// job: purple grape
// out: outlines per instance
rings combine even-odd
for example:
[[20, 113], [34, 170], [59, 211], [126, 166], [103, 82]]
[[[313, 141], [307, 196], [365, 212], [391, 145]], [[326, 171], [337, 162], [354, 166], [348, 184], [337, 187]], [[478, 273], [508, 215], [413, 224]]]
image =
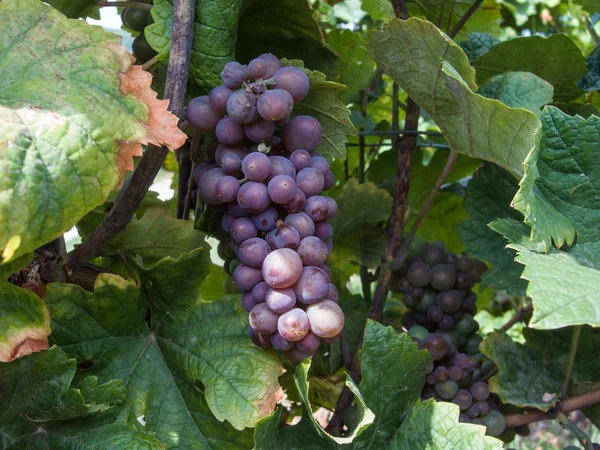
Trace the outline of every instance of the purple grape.
[[266, 120], [271, 121], [276, 121], [281, 119], [290, 114], [294, 105], [294, 101], [290, 93], [282, 89], [274, 89], [264, 93], [258, 98], [257, 109], [260, 116]]
[[252, 181], [248, 181], [240, 186], [237, 196], [237, 201], [241, 207], [251, 212], [256, 213], [263, 211], [268, 207], [270, 202], [266, 186], [262, 183]]
[[295, 342], [303, 338], [309, 331], [310, 327], [309, 318], [306, 312], [298, 308], [294, 308], [280, 316], [277, 323], [277, 329], [284, 339]]
[[301, 170], [297, 173], [296, 180], [296, 184], [299, 189], [303, 191], [307, 198], [319, 194], [323, 190], [324, 184], [324, 178], [322, 173], [317, 169], [308, 167]]
[[240, 264], [235, 270], [233, 276], [235, 284], [238, 288], [244, 291], [251, 291], [259, 282], [263, 281], [260, 269], [255, 268], [248, 266], [244, 264]]
[[457, 404], [462, 411], [467, 410], [472, 406], [473, 400], [471, 395], [466, 389], [460, 389], [456, 395], [453, 399], [453, 403]]
[[244, 126], [232, 120], [229, 116], [224, 116], [217, 124], [215, 133], [218, 140], [222, 143], [228, 145], [233, 145], [237, 144], [242, 141], [245, 135]]
[[489, 385], [487, 383], [480, 381], [473, 383], [470, 389], [471, 393], [476, 400], [484, 401], [489, 397], [490, 393]]
[[447, 331], [452, 329], [454, 325], [454, 321], [451, 316], [447, 315], [444, 315], [444, 316], [440, 322], [439, 320], [438, 327], [440, 330]]
[[231, 229], [231, 236], [236, 242], [241, 243], [248, 239], [253, 238], [258, 236], [258, 232], [251, 219], [247, 218], [237, 218], [233, 223]]
[[296, 297], [293, 288], [284, 288], [282, 289], [271, 289], [267, 294], [266, 299], [266, 303], [269, 308], [273, 311], [279, 314], [282, 314], [290, 310], [295, 306], [296, 302]]
[[241, 302], [242, 306], [246, 311], [250, 312], [253, 308], [258, 303], [254, 297], [253, 296], [251, 291], [244, 291], [242, 294], [241, 298]]
[[197, 187], [199, 184], [200, 180], [204, 174], [205, 174], [210, 170], [217, 167], [216, 166], [215, 164], [205, 163], [200, 163], [194, 170], [194, 171], [192, 175], [193, 182]]
[[299, 245], [300, 241], [300, 236], [297, 230], [290, 226], [284, 225], [276, 228], [274, 233], [273, 240], [276, 248], [286, 248], [295, 249]]
[[328, 208], [328, 210], [327, 215], [325, 220], [328, 220], [332, 218], [336, 215], [338, 210], [338, 206], [335, 200], [332, 198], [328, 196], [324, 196], [327, 202]]
[[457, 291], [453, 290], [449, 290], [447, 291], [443, 291], [438, 293], [436, 298], [436, 302], [439, 307], [446, 313], [451, 314], [456, 312], [460, 309], [461, 303], [461, 296]]
[[334, 336], [330, 338], [321, 338], [321, 343], [324, 344], [331, 344], [336, 342], [339, 341], [341, 334], [341, 333], [339, 334]]
[[331, 225], [327, 222], [323, 221], [315, 222], [315, 230], [314, 235], [325, 242], [327, 240], [333, 237], [333, 230]]
[[314, 235], [315, 225], [312, 219], [304, 212], [299, 212], [301, 213], [290, 214], [285, 218], [284, 222], [285, 224], [294, 228], [298, 231], [301, 240], [306, 237]]
[[276, 209], [272, 207], [268, 207], [268, 208], [261, 212], [257, 214], [252, 215], [252, 220], [254, 224], [258, 230], [264, 232], [268, 232], [275, 228], [276, 224], [279, 219], [279, 215]]
[[228, 204], [228, 213], [237, 218], [244, 217], [249, 217], [250, 214], [237, 203], [237, 201], [235, 201]]
[[433, 360], [436, 361], [442, 359], [447, 354], [448, 350], [448, 345], [444, 337], [436, 333], [432, 333], [426, 337], [423, 341], [423, 345], [429, 352]]
[[441, 382], [447, 380], [449, 377], [449, 373], [447, 368], [443, 366], [439, 366], [435, 369], [434, 373], [436, 377], [437, 380]]
[[326, 244], [320, 239], [314, 236], [309, 236], [301, 240], [296, 251], [299, 255], [305, 266], [317, 266], [320, 264], [324, 263], [328, 255]]
[[271, 288], [270, 287], [266, 282], [262, 281], [256, 285], [252, 290], [252, 295], [256, 302], [257, 303], [261, 303], [266, 301], [266, 296], [268, 292]]
[[299, 149], [292, 152], [289, 158], [298, 173], [302, 169], [309, 167], [311, 159], [310, 154], [304, 150]]
[[235, 89], [241, 86], [245, 80], [247, 75], [245, 69], [242, 65], [237, 62], [228, 62], [225, 66], [221, 74], [221, 80], [224, 86], [230, 89]]
[[221, 159], [221, 166], [226, 173], [230, 175], [238, 173], [241, 169], [242, 162], [240, 158], [235, 154], [231, 153], [226, 153]]
[[294, 167], [290, 161], [286, 158], [281, 156], [272, 156], [269, 158], [271, 162], [271, 171], [269, 175], [266, 179], [267, 182], [276, 176], [281, 175], [286, 175], [295, 180], [296, 175], [296, 171]]
[[248, 154], [248, 148], [242, 143], [234, 145], [220, 144], [217, 148], [215, 155], [215, 159], [218, 165], [222, 164], [222, 159], [225, 155], [230, 154], [234, 154], [238, 156], [242, 161]]
[[473, 419], [479, 416], [480, 412], [479, 403], [477, 402], [473, 404], [472, 404], [470, 408], [466, 411], [467, 416]]
[[335, 183], [335, 177], [332, 171], [328, 170], [323, 174], [324, 176], [324, 185], [323, 190], [325, 191], [330, 189]]
[[243, 264], [253, 267], [261, 268], [264, 260], [270, 251], [269, 246], [265, 240], [257, 237], [248, 239], [241, 243], [238, 253], [239, 257]]
[[222, 115], [211, 106], [209, 101], [209, 97], [205, 95], [205, 96], [196, 97], [188, 103], [186, 110], [186, 119], [193, 128], [199, 131], [204, 132], [213, 131], [215, 128]]
[[331, 169], [328, 162], [324, 158], [319, 156], [314, 156], [316, 157], [311, 157], [310, 167], [316, 168], [324, 174]]
[[320, 268], [313, 266], [307, 266], [302, 269], [300, 276], [294, 285], [297, 300], [305, 304], [312, 304], [320, 301], [326, 299], [329, 293], [329, 279], [326, 273]]
[[231, 176], [225, 176], [220, 178], [215, 185], [215, 192], [217, 196], [221, 201], [226, 203], [235, 200], [240, 186], [239, 181], [235, 178]]
[[470, 362], [470, 359], [468, 355], [463, 353], [458, 353], [458, 354], [454, 356], [453, 361], [454, 365], [455, 365], [461, 369], [465, 369], [469, 366]]
[[447, 380], [442, 382], [437, 383], [434, 387], [435, 392], [441, 399], [445, 400], [449, 400], [455, 397], [459, 389], [458, 385], [455, 381], [451, 380]]
[[282, 351], [289, 351], [295, 347], [295, 342], [286, 340], [278, 331], [270, 335], [270, 339], [272, 344], [275, 349]]
[[327, 299], [333, 301], [337, 303], [339, 302], [339, 292], [335, 285], [330, 283], [329, 288], [329, 292], [327, 296]]
[[241, 124], [248, 124], [254, 122], [258, 117], [258, 113], [256, 105], [257, 103], [257, 98], [255, 94], [247, 92], [243, 90], [239, 90], [232, 93], [227, 102], [227, 113], [231, 118], [233, 120]]
[[452, 366], [448, 369], [450, 378], [455, 381], [459, 381], [463, 379], [463, 373], [462, 369], [454, 365], [455, 366]]
[[244, 126], [244, 131], [246, 136], [252, 141], [256, 143], [266, 142], [272, 137], [275, 127], [276, 126], [272, 122], [262, 119], [258, 119], [251, 123]]
[[251, 311], [249, 317], [250, 326], [259, 333], [268, 334], [274, 333], [278, 328], [279, 315], [270, 310], [265, 303], [258, 303]]
[[251, 326], [249, 326], [249, 336], [252, 341], [257, 347], [266, 349], [272, 347], [272, 343], [271, 343], [269, 334], [263, 334], [253, 330]]
[[265, 235], [265, 239], [269, 245], [272, 250], [277, 248], [276, 243], [275, 245], [274, 237], [277, 229], [276, 228], [270, 231]]
[[223, 203], [218, 197], [215, 190], [216, 184], [220, 179], [227, 175], [221, 168], [215, 168], [210, 170], [202, 177], [198, 186], [198, 192], [201, 198], [206, 204], [211, 205], [219, 205]]
[[331, 338], [339, 334], [342, 330], [344, 326], [344, 315], [342, 310], [337, 303], [330, 300], [324, 300], [318, 303], [310, 305], [307, 310], [307, 313], [310, 324], [311, 331], [317, 336], [323, 338]]
[[263, 78], [265, 74], [267, 69], [265, 61], [259, 58], [254, 58], [248, 65], [247, 74], [251, 77], [257, 79]]
[[438, 323], [439, 322], [443, 319], [444, 315], [444, 314], [441, 308], [437, 306], [432, 306], [427, 312], [427, 318], [430, 322], [434, 323]]
[[292, 286], [302, 274], [302, 262], [299, 256], [294, 250], [285, 248], [275, 250], [268, 255], [265, 259], [262, 266], [262, 272], [264, 280], [272, 287], [277, 288], [286, 288]]
[[304, 115], [300, 115], [293, 118], [286, 126], [283, 133], [283, 140], [288, 150], [293, 151], [299, 149], [303, 149], [309, 152], [314, 150], [319, 146], [322, 136], [322, 128], [320, 123], [313, 117]]
[[315, 352], [310, 354], [303, 352], [296, 348], [293, 348], [292, 350], [284, 353], [285, 358], [289, 361], [293, 363], [299, 363], [303, 361], [307, 358], [310, 358], [316, 355], [316, 350]]
[[281, 63], [279, 59], [274, 55], [270, 53], [264, 53], [257, 57], [264, 62], [265, 68], [265, 72], [262, 78], [268, 78], [272, 77], [277, 70], [281, 67]]
[[268, 177], [271, 171], [272, 167], [270, 158], [259, 152], [254, 152], [245, 157], [242, 163], [242, 171], [247, 178], [253, 181], [261, 181]]
[[283, 67], [279, 69], [274, 73], [273, 78], [275, 78], [276, 86], [289, 92], [292, 96], [295, 102], [298, 102], [305, 98], [309, 91], [310, 87], [310, 82], [303, 70], [289, 66], [287, 67]]
[[475, 402], [479, 410], [479, 412], [481, 416], [485, 416], [490, 412], [490, 408], [489, 404], [485, 401], [477, 401]]
[[293, 179], [286, 175], [277, 175], [270, 180], [267, 187], [269, 196], [273, 202], [280, 204], [284, 204], [293, 199], [296, 193], [296, 185]]
[[288, 202], [283, 205], [284, 209], [289, 213], [297, 213], [301, 212], [304, 208], [306, 204], [306, 197], [303, 191], [297, 188], [294, 197]]
[[222, 115], [226, 113], [226, 107], [228, 98], [232, 95], [232, 90], [225, 86], [218, 86], [211, 90], [208, 96], [211, 107], [220, 114]]
[[331, 203], [330, 198], [318, 195], [313, 196], [308, 198], [305, 206], [304, 211], [312, 220], [316, 222], [324, 220], [330, 215], [329, 210]]
[[296, 342], [297, 349], [305, 353], [311, 354], [317, 351], [321, 343], [321, 339], [313, 333], [309, 331], [305, 337], [300, 340]]

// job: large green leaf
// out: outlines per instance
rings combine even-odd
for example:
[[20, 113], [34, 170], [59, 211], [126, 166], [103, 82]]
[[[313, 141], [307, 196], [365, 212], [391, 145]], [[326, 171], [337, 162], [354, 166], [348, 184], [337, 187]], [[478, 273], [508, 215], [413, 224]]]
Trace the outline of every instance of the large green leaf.
[[560, 367], [554, 364], [550, 365], [543, 359], [543, 355], [536, 349], [525, 345], [514, 342], [502, 331], [497, 331], [487, 336], [480, 346], [481, 351], [499, 367], [498, 374], [489, 380], [491, 391], [498, 394], [503, 402], [522, 407], [534, 407], [546, 411], [553, 406], [554, 402], [558, 400], [557, 396], [560, 389], [562, 372]]
[[[121, 380], [111, 380], [99, 386], [97, 377], [91, 376], [83, 378], [75, 387], [70, 386], [76, 371], [76, 359], [68, 359], [64, 351], [55, 346], [45, 352], [33, 354], [7, 364], [0, 364], [0, 447], [8, 450], [62, 448], [78, 450], [88, 449], [101, 444], [103, 448], [144, 449], [161, 449], [165, 448], [153, 436], [125, 423], [112, 424], [115, 415], [108, 417], [101, 413], [112, 412], [127, 400], [127, 392]], [[94, 416], [94, 421], [75, 420]]]
[[[208, 250], [199, 249], [176, 260], [167, 257], [150, 269], [137, 268], [148, 300], [134, 282], [105, 274], [98, 278], [94, 293], [88, 293], [73, 285], [49, 284], [47, 301], [53, 318], [53, 338], [70, 355], [81, 361], [94, 361], [94, 365], [85, 373], [96, 375], [102, 382], [107, 376], [123, 378], [129, 391], [128, 406], [136, 417], [145, 416], [147, 430], [154, 432], [167, 448], [247, 448], [251, 446], [251, 435], [234, 431], [253, 425], [272, 410], [281, 393], [277, 380], [281, 372], [281, 365], [273, 353], [259, 349], [252, 344], [247, 335], [247, 313], [242, 310], [237, 296], [226, 297], [213, 303], [202, 303], [198, 296], [200, 285], [208, 272]], [[145, 322], [149, 303], [150, 309], [150, 326]], [[233, 426], [220, 422], [228, 420]]]
[[176, 128], [177, 118], [166, 111], [166, 104], [156, 100], [155, 95], [149, 88], [150, 78], [137, 66], [132, 66], [131, 56], [119, 44], [121, 38], [80, 20], [67, 19], [61, 13], [38, 0], [5, 0], [0, 3], [0, 26], [2, 30], [0, 70], [4, 78], [0, 92], [0, 249], [0, 255], [5, 261], [26, 253], [57, 237], [70, 228], [89, 211], [103, 202], [120, 181], [125, 170], [132, 168], [131, 156], [142, 152], [140, 142], [163, 143], [170, 147], [182, 145], [185, 135]]
[[[508, 71], [515, 71], [530, 72], [545, 80], [554, 86], [554, 97], [556, 101], [568, 101], [580, 95], [583, 91], [575, 84], [587, 73], [585, 59], [576, 44], [565, 34], [554, 34], [547, 38], [536, 36], [517, 38], [497, 44], [472, 63], [477, 71], [477, 82], [482, 83], [493, 76]], [[551, 59], [548, 55], [552, 55]]]
[[527, 159], [525, 175], [514, 201], [515, 207], [524, 214], [527, 223], [532, 227], [531, 236], [534, 241], [544, 241], [548, 247], [552, 239], [558, 248], [565, 242], [569, 245], [573, 243], [576, 235], [578, 243], [593, 242], [600, 240], [598, 224], [600, 217], [600, 155], [597, 151], [597, 143], [600, 139], [600, 118], [595, 116], [584, 119], [578, 116], [572, 117], [553, 107], [547, 107], [542, 116], [542, 132], [538, 145]]
[[293, 115], [309, 115], [316, 118], [320, 123], [323, 129], [323, 137], [317, 150], [328, 160], [335, 158], [346, 159], [346, 146], [347, 136], [354, 135], [356, 131], [349, 117], [351, 113], [339, 97], [347, 89], [344, 85], [327, 80], [323, 73], [306, 69], [303, 62], [298, 60], [284, 60], [283, 65], [292, 65], [303, 69], [310, 81], [310, 90], [307, 96], [300, 102], [295, 104]]
[[0, 282], [0, 362], [7, 362], [33, 352], [44, 350], [48, 348], [48, 336], [51, 332], [50, 325], [50, 315], [44, 303], [37, 295], [27, 290], [6, 282]]
[[151, 265], [163, 258], [169, 256], [176, 259], [191, 249], [209, 246], [205, 241], [205, 234], [191, 227], [188, 222], [172, 218], [169, 209], [164, 207], [154, 206], [147, 209], [144, 215], [139, 219], [134, 216], [123, 232], [102, 249], [98, 255], [117, 258], [122, 254], [133, 257], [139, 256], [145, 265]]
[[69, 18], [79, 18], [86, 11], [85, 17], [86, 15], [95, 19], [100, 19], [98, 7], [94, 8], [92, 6], [96, 4], [96, 0], [48, 0], [45, 2], [57, 9]]
[[544, 106], [552, 102], [553, 92], [553, 87], [547, 82], [532, 73], [526, 72], [506, 72], [490, 78], [480, 86], [477, 93], [487, 98], [496, 99], [513, 108], [523, 108], [528, 110], [540, 117]]
[[367, 13], [374, 20], [380, 20], [387, 21], [394, 17], [394, 11], [391, 2], [384, 0], [362, 0], [361, 5], [361, 9]]
[[522, 215], [511, 207], [511, 202], [518, 188], [518, 181], [504, 170], [492, 164], [485, 163], [475, 174], [468, 184], [467, 193], [464, 202], [469, 218], [461, 223], [458, 228], [459, 234], [466, 247], [467, 254], [490, 263], [492, 267], [483, 277], [483, 283], [499, 290], [504, 290], [514, 295], [524, 295], [527, 285], [526, 281], [520, 278], [524, 268], [514, 261], [516, 251], [506, 248], [508, 241], [503, 237], [488, 227], [489, 223], [499, 218], [512, 218], [516, 220], [523, 220]]
[[469, 61], [473, 61], [475, 60], [490, 50], [495, 45], [500, 42], [500, 40], [486, 33], [480, 33], [474, 32], [469, 34], [468, 40], [459, 42], [458, 43], [468, 57]]
[[534, 134], [540, 124], [534, 115], [527, 111], [509, 108], [497, 100], [490, 100], [476, 94], [475, 74], [464, 52], [434, 25], [420, 19], [398, 20], [393, 18], [383, 31], [371, 31], [367, 47], [379, 66], [399, 84], [437, 123], [454, 151], [494, 162], [518, 177], [524, 172], [522, 165], [526, 156], [534, 146]]
[[508, 219], [499, 219], [491, 224], [492, 228], [510, 240], [509, 247], [518, 251], [516, 260], [525, 266], [522, 277], [529, 280], [527, 295], [532, 298], [534, 308], [530, 326], [541, 329], [551, 329], [564, 327], [570, 325], [588, 324], [600, 327], [600, 304], [598, 300], [598, 284], [600, 280], [600, 243], [578, 244], [566, 252], [552, 248], [545, 252], [544, 244], [531, 242], [528, 237], [528, 227], [518, 222]]
[[[268, 50], [280, 57], [295, 58], [305, 60], [311, 68], [320, 70], [331, 76], [335, 75], [336, 55], [324, 46], [324, 40], [314, 13], [307, 0], [271, 0], [263, 1], [249, 0], [232, 2], [225, 0], [196, 0], [194, 31], [190, 69], [190, 78], [196, 88], [206, 92], [221, 83], [220, 74], [225, 64], [237, 58], [246, 63], [251, 59]], [[172, 0], [155, 0], [152, 13], [155, 23], [145, 28], [145, 34], [150, 44], [158, 53], [158, 58], [165, 62], [168, 58], [170, 47], [173, 9]]]
[[466, 423], [458, 423], [458, 417], [460, 412], [457, 405], [441, 402], [430, 399], [423, 403], [419, 402], [411, 409], [407, 418], [398, 430], [388, 448], [395, 450], [468, 450], [474, 449], [481, 450], [499, 450], [503, 448], [502, 442], [497, 439], [485, 435], [485, 427]]

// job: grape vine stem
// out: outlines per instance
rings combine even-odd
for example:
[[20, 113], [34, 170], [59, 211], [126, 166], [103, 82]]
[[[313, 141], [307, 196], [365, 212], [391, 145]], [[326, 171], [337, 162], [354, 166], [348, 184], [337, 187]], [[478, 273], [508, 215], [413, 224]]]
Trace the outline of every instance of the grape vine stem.
[[547, 412], [536, 410], [531, 410], [505, 416], [506, 427], [517, 427], [544, 420], [552, 419], [556, 417], [557, 412], [561, 412], [565, 414], [600, 403], [600, 389], [596, 389], [583, 394], [564, 399], [557, 404], [555, 408]]
[[[76, 248], [66, 256], [65, 271], [71, 272], [95, 256], [100, 250], [104, 246], [122, 231], [130, 221], [141, 202], [168, 154], [169, 150], [164, 147], [149, 145], [132, 176], [118, 194], [113, 206], [99, 226]], [[195, 0], [174, 0], [173, 5], [172, 40], [164, 94], [163, 98], [169, 99], [169, 108], [178, 118], [182, 116], [185, 100], [185, 92], [187, 84], [193, 34]]]
[[581, 325], [574, 328], [568, 356], [567, 365], [566, 365], [560, 390], [561, 396], [564, 397], [566, 396], [573, 366], [574, 364], [579, 342], [582, 329]]
[[556, 417], [563, 427], [568, 429], [572, 433], [573, 433], [585, 450], [594, 450], [591, 440], [587, 434], [573, 423], [562, 411], [556, 411]]

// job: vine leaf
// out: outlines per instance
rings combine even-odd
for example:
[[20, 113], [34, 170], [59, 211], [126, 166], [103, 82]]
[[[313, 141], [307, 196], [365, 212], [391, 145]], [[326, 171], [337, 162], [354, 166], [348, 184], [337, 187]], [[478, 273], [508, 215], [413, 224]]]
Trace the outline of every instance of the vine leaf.
[[492, 47], [502, 41], [486, 33], [471, 32], [467, 40], [459, 42], [457, 43], [463, 50], [467, 56], [470, 63], [489, 51]]
[[458, 225], [458, 231], [469, 255], [484, 260], [492, 265], [491, 269], [485, 273], [482, 280], [483, 284], [498, 290], [504, 290], [513, 295], [524, 295], [528, 283], [520, 277], [523, 271], [522, 265], [514, 261], [517, 252], [506, 248], [508, 240], [487, 226], [498, 218], [511, 218], [518, 221], [522, 221], [523, 217], [520, 213], [511, 207], [511, 202], [518, 189], [518, 181], [507, 172], [496, 165], [485, 163], [474, 175], [469, 181], [464, 202], [464, 206], [468, 214], [469, 218]]
[[28, 252], [55, 238], [70, 228], [91, 209], [103, 203], [111, 190], [118, 186], [125, 172], [133, 167], [132, 157], [141, 153], [141, 144], [152, 143], [173, 148], [180, 146], [186, 137], [177, 127], [177, 118], [166, 110], [168, 102], [159, 100], [150, 88], [151, 76], [138, 66], [132, 66], [133, 58], [119, 43], [119, 37], [83, 21], [65, 18], [61, 13], [37, 0], [7, 0], [0, 3], [0, 27], [3, 31], [0, 67], [4, 80], [0, 95], [0, 198], [0, 254], [5, 262]]
[[80, 18], [84, 12], [86, 12], [86, 16], [95, 19], [100, 19], [100, 15], [98, 7], [94, 8], [90, 8], [96, 3], [96, 0], [48, 0], [45, 2], [57, 9], [62, 13], [69, 18]]
[[444, 449], [463, 450], [475, 449], [488, 450], [499, 450], [503, 448], [502, 442], [495, 438], [485, 435], [485, 427], [466, 423], [459, 423], [458, 418], [460, 411], [458, 406], [450, 403], [436, 402], [433, 398], [422, 402], [418, 402], [410, 411], [408, 416], [395, 435], [389, 447], [390, 449], [399, 450], [417, 449], [422, 450], [440, 450]]
[[[239, 296], [230, 296], [211, 303], [204, 303], [198, 295], [201, 283], [208, 273], [210, 263], [208, 249], [200, 248], [177, 259], [166, 258], [149, 268], [136, 266], [143, 290], [132, 281], [126, 281], [117, 276], [103, 274], [97, 279], [94, 293], [89, 293], [76, 286], [63, 284], [49, 284], [47, 301], [53, 320], [53, 339], [71, 356], [80, 361], [92, 360], [96, 363], [85, 373], [97, 376], [102, 383], [108, 375], [125, 380], [129, 395], [127, 406], [136, 417], [145, 416], [147, 430], [153, 432], [167, 448], [191, 447], [200, 444], [217, 448], [247, 448], [251, 446], [251, 433], [235, 431], [253, 426], [262, 417], [270, 413], [282, 394], [276, 378], [282, 373], [281, 364], [273, 352], [257, 349], [247, 336], [247, 313], [240, 308]], [[232, 424], [221, 423], [226, 420]]]
[[553, 107], [547, 107], [542, 116], [542, 130], [541, 137], [534, 151], [529, 155], [525, 165], [525, 176], [522, 180], [520, 188], [514, 200], [515, 208], [523, 213], [526, 223], [532, 227], [531, 236], [532, 240], [545, 242], [548, 248], [553, 240], [557, 247], [561, 247], [565, 241], [569, 246], [574, 242], [576, 234], [578, 243], [597, 242], [600, 238], [598, 223], [600, 219], [600, 156], [596, 150], [596, 144], [600, 138], [600, 118], [591, 115], [587, 120], [577, 116], [572, 117]]
[[394, 17], [394, 11], [391, 2], [384, 0], [363, 0], [361, 3], [361, 9], [369, 15], [374, 20], [380, 20], [387, 21]]
[[[477, 71], [477, 82], [482, 83], [493, 76], [504, 72], [515, 71], [530, 72], [545, 80], [554, 86], [554, 96], [556, 101], [565, 102], [578, 97], [583, 91], [575, 84], [587, 73], [585, 59], [577, 46], [566, 34], [554, 34], [547, 38], [536, 36], [516, 38], [496, 44], [487, 52], [473, 62], [473, 66]], [[550, 53], [553, 58], [547, 58]]]
[[44, 303], [38, 296], [27, 290], [6, 282], [0, 282], [0, 362], [8, 362], [32, 353], [48, 349], [48, 336], [51, 332], [50, 325], [50, 315]]
[[[95, 447], [152, 450], [164, 449], [160, 442], [149, 433], [139, 430], [127, 423], [114, 423], [115, 414], [127, 398], [127, 391], [121, 380], [111, 380], [101, 385], [95, 376], [83, 377], [78, 384], [71, 386], [76, 370], [76, 359], [68, 359], [64, 351], [54, 345], [46, 352], [33, 354], [7, 364], [0, 364], [0, 444], [3, 449], [16, 450], [31, 448], [70, 448], [77, 450]], [[93, 416], [93, 421], [74, 420]]]
[[393, 18], [382, 31], [370, 31], [367, 47], [380, 67], [402, 87], [412, 99], [434, 119], [453, 150], [475, 157], [491, 161], [503, 167], [518, 178], [523, 172], [523, 162], [534, 145], [534, 136], [540, 124], [534, 114], [527, 111], [509, 108], [497, 100], [490, 100], [476, 94], [475, 73], [462, 49], [431, 23], [415, 18], [404, 21]]
[[510, 107], [527, 109], [540, 117], [544, 106], [552, 102], [553, 94], [553, 89], [552, 85], [532, 73], [526, 72], [506, 72], [490, 78], [480, 86], [477, 92], [484, 97], [499, 100]]
[[600, 46], [596, 46], [592, 52], [586, 58], [586, 64], [588, 72], [582, 79], [578, 81], [578, 86], [587, 91], [595, 91], [600, 90]]
[[529, 280], [527, 295], [533, 299], [533, 314], [529, 326], [541, 329], [551, 329], [574, 325], [588, 324], [600, 327], [600, 305], [597, 300], [597, 287], [600, 280], [600, 243], [577, 244], [567, 252], [552, 248], [546, 250], [543, 243], [535, 243], [528, 238], [528, 226], [510, 219], [499, 219], [491, 223], [490, 227], [510, 240], [508, 247], [517, 251], [516, 261], [525, 266], [522, 277]]

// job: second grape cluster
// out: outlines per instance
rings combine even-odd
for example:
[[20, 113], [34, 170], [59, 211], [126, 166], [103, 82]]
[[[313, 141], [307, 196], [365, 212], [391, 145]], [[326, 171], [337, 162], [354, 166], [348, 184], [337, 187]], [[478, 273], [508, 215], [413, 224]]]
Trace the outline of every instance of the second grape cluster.
[[194, 170], [193, 181], [198, 188], [192, 194], [192, 201], [198, 196], [209, 208], [223, 212], [221, 224], [230, 237], [220, 250], [236, 256], [225, 264], [233, 275], [233, 282], [242, 292], [242, 305], [249, 313], [250, 337], [257, 346], [265, 348], [273, 346], [294, 362], [316, 354], [320, 344], [336, 340], [344, 326], [344, 315], [338, 304], [338, 291], [330, 281], [330, 269], [324, 264], [332, 248], [332, 227], [328, 222], [338, 211], [334, 199], [320, 194], [334, 185], [334, 177], [328, 163], [316, 150], [322, 139], [322, 126], [316, 118], [304, 115], [292, 117], [293, 105], [306, 97], [311, 84], [303, 70], [293, 67], [282, 67], [280, 60], [271, 54], [263, 54], [245, 66], [235, 62], [228, 63], [221, 75], [223, 85], [212, 90], [209, 95], [196, 98], [189, 103], [185, 117], [191, 126], [201, 132], [215, 131], [216, 137], [207, 147], [207, 163], [201, 164]]

